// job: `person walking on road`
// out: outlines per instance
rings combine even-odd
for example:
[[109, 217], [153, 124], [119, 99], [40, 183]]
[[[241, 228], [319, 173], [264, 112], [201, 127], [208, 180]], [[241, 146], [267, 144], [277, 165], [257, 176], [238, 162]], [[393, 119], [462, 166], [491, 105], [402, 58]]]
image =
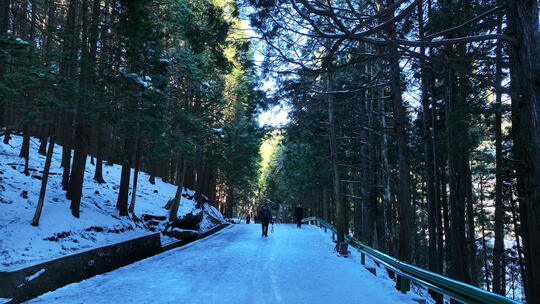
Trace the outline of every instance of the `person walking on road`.
[[271, 210], [269, 205], [267, 203], [263, 203], [260, 208], [259, 213], [259, 219], [261, 223], [262, 227], [262, 236], [268, 237], [268, 228], [270, 222], [271, 224], [271, 221], [273, 226], [272, 217]]
[[303, 208], [300, 203], [298, 205], [295, 211], [295, 218], [297, 222], [297, 228], [301, 228], [301, 225], [303, 217]]

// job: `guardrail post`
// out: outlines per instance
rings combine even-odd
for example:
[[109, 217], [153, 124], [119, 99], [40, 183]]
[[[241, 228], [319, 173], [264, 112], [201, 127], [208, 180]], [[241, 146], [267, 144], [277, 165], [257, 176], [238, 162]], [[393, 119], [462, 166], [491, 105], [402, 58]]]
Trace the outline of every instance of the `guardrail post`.
[[361, 264], [364, 265], [365, 265], [365, 255], [362, 251], [361, 256]]
[[404, 276], [400, 276], [401, 284], [401, 291], [404, 295], [405, 294], [410, 290], [410, 283], [409, 279], [405, 278]]

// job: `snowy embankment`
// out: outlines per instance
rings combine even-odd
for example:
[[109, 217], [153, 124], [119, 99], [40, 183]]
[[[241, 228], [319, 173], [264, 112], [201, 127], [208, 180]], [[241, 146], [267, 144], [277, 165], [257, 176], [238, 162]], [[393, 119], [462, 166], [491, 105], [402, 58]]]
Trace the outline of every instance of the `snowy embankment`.
[[[175, 196], [176, 185], [164, 183], [157, 177], [154, 185], [148, 182], [149, 175], [140, 171], [138, 181], [136, 202], [134, 212], [140, 219], [150, 214], [153, 219], [154, 227], [147, 222], [136, 222], [126, 217], [120, 217], [115, 207], [118, 193], [121, 169], [120, 165], [104, 166], [103, 173], [106, 184], [100, 184], [93, 180], [95, 166], [90, 164], [90, 156], [86, 167], [79, 220], [71, 215], [70, 205], [61, 186], [61, 146], [55, 147], [43, 210], [38, 228], [30, 225], [37, 204], [41, 183], [41, 178], [45, 157], [37, 153], [39, 142], [36, 138], [31, 138], [30, 155], [30, 176], [26, 176], [22, 173], [24, 169], [24, 159], [17, 157], [22, 143], [22, 137], [14, 135], [8, 146], [0, 141], [0, 270], [11, 270], [81, 251], [139, 237], [163, 229], [164, 222], [155, 221], [155, 217], [162, 218], [168, 216], [168, 211], [164, 207], [167, 202]], [[213, 207], [205, 203], [202, 208], [203, 219], [200, 225], [200, 231], [205, 231], [225, 221], [221, 214]], [[184, 190], [178, 214], [180, 218], [191, 211], [195, 214], [202, 211], [195, 208], [194, 191]], [[162, 242], [170, 242], [171, 238], [162, 235]]]
[[266, 238], [261, 237], [260, 225], [237, 224], [220, 231], [212, 236], [89, 279], [68, 285], [29, 301], [31, 303], [110, 303], [111, 298], [120, 303], [262, 303], [364, 303], [368, 304], [417, 303], [414, 299], [425, 299], [431, 304], [432, 300], [413, 292], [403, 294], [396, 290], [394, 281], [390, 280], [382, 269], [377, 269], [377, 277], [363, 267], [359, 254], [351, 253], [346, 259], [333, 251], [335, 245], [328, 234], [316, 227], [306, 225], [299, 229], [293, 224], [276, 224], [273, 232]]

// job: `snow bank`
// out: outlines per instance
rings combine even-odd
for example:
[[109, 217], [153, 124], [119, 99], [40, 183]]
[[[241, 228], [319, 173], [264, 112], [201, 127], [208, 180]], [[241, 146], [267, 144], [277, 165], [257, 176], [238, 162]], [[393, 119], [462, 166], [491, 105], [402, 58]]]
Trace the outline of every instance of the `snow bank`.
[[[45, 157], [37, 153], [40, 142], [32, 137], [30, 149], [30, 176], [26, 176], [22, 173], [24, 169], [24, 159], [17, 157], [22, 143], [22, 137], [14, 135], [8, 146], [0, 142], [0, 270], [10, 270], [37, 263], [80, 251], [139, 237], [156, 230], [143, 222], [136, 222], [126, 217], [120, 217], [115, 207], [119, 186], [121, 165], [104, 166], [103, 173], [106, 184], [100, 184], [93, 180], [94, 167], [90, 162], [90, 156], [86, 167], [79, 219], [72, 216], [69, 207], [70, 203], [61, 187], [61, 146], [55, 147], [44, 205], [39, 226], [34, 228], [30, 224], [36, 208], [41, 183], [40, 179], [44, 165]], [[137, 199], [135, 205], [135, 216], [142, 218], [146, 215], [166, 217], [169, 211], [163, 208], [167, 201], [175, 196], [176, 186], [157, 179], [155, 185], [149, 184], [149, 175], [140, 171], [137, 190]], [[210, 218], [209, 213], [220, 223], [225, 221], [214, 207], [204, 203], [204, 215], [200, 227], [201, 231], [209, 230], [218, 223]], [[196, 202], [192, 199], [194, 194], [192, 190], [186, 190], [181, 202], [178, 214], [180, 217], [194, 211]], [[164, 241], [171, 241], [165, 237]]]

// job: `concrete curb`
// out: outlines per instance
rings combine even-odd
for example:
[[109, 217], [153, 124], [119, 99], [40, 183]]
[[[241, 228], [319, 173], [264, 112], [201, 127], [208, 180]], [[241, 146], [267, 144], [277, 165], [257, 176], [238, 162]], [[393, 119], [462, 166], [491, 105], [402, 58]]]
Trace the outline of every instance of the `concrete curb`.
[[141, 237], [85, 251], [12, 271], [0, 271], [0, 298], [7, 298], [12, 300], [6, 303], [20, 303], [69, 284], [87, 279], [96, 275], [108, 272], [174, 248], [180, 247], [199, 239], [206, 237], [230, 225], [231, 224], [221, 224], [199, 235], [198, 239], [192, 240], [175, 242], [162, 247], [160, 239], [160, 233], [155, 233]]

